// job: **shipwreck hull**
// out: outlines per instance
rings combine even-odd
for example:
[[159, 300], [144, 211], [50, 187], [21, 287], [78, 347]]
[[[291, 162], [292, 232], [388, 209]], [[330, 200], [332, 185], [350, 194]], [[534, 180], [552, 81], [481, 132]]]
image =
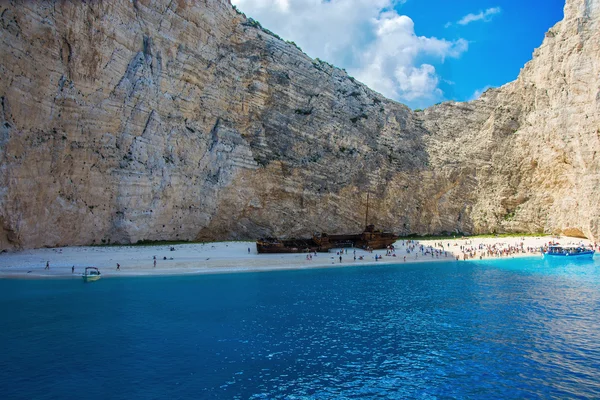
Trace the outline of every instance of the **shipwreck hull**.
[[374, 250], [383, 249], [387, 248], [398, 240], [398, 236], [393, 238], [372, 239], [372, 240], [358, 242], [355, 247], [365, 248], [369, 248]]
[[268, 246], [263, 246], [257, 245], [257, 249], [258, 253], [264, 254], [273, 253], [302, 253], [323, 252], [318, 248], [304, 248], [290, 247]]
[[319, 245], [309, 240], [284, 240], [280, 241], [275, 239], [269, 240], [261, 240], [257, 241], [257, 249], [258, 253], [305, 253], [309, 252], [322, 251]]
[[392, 233], [378, 231], [374, 230], [373, 225], [369, 225], [362, 234], [338, 235], [328, 235], [324, 233], [315, 236], [311, 239], [296, 239], [280, 240], [272, 238], [257, 240], [257, 249], [258, 253], [294, 253], [317, 252], [327, 252], [332, 249], [346, 248], [379, 249], [384, 249], [396, 242], [400, 237]]

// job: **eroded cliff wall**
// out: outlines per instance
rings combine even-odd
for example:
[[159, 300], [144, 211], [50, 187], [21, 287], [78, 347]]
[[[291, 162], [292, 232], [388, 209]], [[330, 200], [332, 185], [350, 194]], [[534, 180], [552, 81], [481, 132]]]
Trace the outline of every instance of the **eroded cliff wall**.
[[370, 223], [401, 233], [524, 231], [568, 231], [593, 237], [598, 235], [598, 97], [598, 1], [569, 0], [565, 8], [565, 20], [553, 28], [517, 81], [488, 93], [472, 103], [445, 103], [417, 113], [372, 91], [337, 68], [312, 59], [234, 11], [227, 0], [148, 1], [0, 3], [0, 247], [7, 248], [134, 242], [141, 240], [242, 239], [266, 235], [297, 236], [319, 231], [335, 233], [362, 230], [367, 192], [371, 192]]
[[[497, 230], [559, 233], [597, 238], [599, 233], [600, 165], [597, 153], [600, 149], [600, 2], [596, 0], [567, 0], [564, 19], [547, 32], [543, 44], [534, 52], [533, 59], [523, 68], [518, 79], [501, 88], [488, 91], [480, 100], [467, 104], [444, 104], [427, 109], [421, 116], [437, 145], [428, 147], [428, 154], [442, 167], [458, 160], [474, 163], [477, 192], [470, 214], [473, 231], [480, 232]], [[468, 121], [478, 114], [483, 116], [466, 126], [460, 121]]]

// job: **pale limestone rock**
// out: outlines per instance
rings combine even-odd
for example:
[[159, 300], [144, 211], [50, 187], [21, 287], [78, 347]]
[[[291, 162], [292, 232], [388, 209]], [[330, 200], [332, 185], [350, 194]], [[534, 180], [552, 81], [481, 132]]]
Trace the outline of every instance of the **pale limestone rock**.
[[0, 4], [0, 249], [9, 248], [134, 242], [144, 240], [242, 239], [265, 235], [288, 236], [310, 235], [313, 231], [359, 232], [364, 226], [366, 192], [372, 192], [369, 222], [402, 234], [450, 232], [559, 232], [598, 237], [598, 175], [600, 74], [599, 39], [600, 7], [597, 0], [567, 0], [564, 20], [552, 28], [516, 81], [491, 91], [472, 103], [445, 103], [414, 114], [407, 107], [380, 96], [335, 67], [310, 58], [235, 12], [226, 0], [184, 1], [122, 1]]

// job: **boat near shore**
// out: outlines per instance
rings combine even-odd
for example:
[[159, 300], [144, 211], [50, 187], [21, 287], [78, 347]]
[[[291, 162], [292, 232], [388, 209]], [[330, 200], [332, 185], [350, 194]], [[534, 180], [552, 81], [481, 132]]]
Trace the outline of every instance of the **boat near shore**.
[[97, 267], [86, 267], [85, 270], [84, 274], [82, 276], [84, 282], [90, 282], [99, 280], [101, 278], [101, 274]]
[[574, 257], [580, 259], [592, 259], [595, 253], [593, 249], [589, 249], [581, 246], [565, 246], [551, 245], [543, 252], [544, 258]]

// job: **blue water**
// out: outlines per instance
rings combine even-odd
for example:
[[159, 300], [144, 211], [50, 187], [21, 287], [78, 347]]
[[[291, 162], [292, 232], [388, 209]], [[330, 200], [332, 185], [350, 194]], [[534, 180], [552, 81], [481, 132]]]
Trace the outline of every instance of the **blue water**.
[[445, 398], [600, 398], [600, 261], [549, 264], [542, 260], [516, 259], [493, 261], [367, 267], [183, 277], [114, 278], [86, 284], [76, 280], [0, 280], [0, 396], [4, 399], [129, 399], [136, 398], [189, 399], [238, 398], [244, 399]]

